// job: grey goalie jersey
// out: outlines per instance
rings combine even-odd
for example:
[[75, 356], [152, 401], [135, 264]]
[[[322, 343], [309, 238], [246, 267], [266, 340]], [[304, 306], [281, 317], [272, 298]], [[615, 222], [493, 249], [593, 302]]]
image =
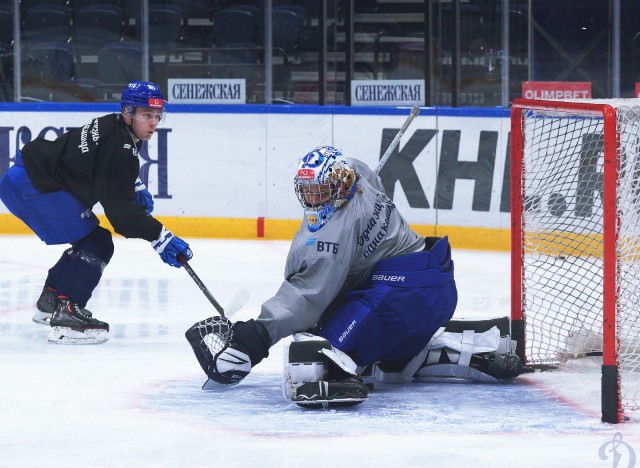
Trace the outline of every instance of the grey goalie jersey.
[[350, 165], [360, 176], [358, 183], [359, 189], [352, 199], [338, 209], [324, 226], [315, 232], [310, 232], [306, 218], [295, 236], [289, 251], [285, 268], [285, 279], [275, 296], [263, 303], [258, 321], [267, 328], [272, 346], [281, 339], [298, 332], [306, 331], [315, 325], [329, 308], [336, 297], [342, 293], [358, 288], [366, 281], [375, 263], [380, 259], [421, 251], [424, 247], [424, 239], [412, 231], [393, 203], [385, 194], [379, 177], [361, 161], [348, 158]]

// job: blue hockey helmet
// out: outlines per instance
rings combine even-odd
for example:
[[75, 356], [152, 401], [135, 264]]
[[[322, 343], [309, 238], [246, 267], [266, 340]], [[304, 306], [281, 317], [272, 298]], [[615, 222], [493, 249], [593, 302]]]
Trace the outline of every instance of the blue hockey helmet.
[[305, 212], [307, 218], [309, 231], [315, 232], [327, 223], [335, 211], [354, 195], [356, 190], [356, 174], [339, 150], [330, 146], [321, 146], [315, 148], [300, 160], [294, 180], [295, 190], [298, 199]]
[[129, 83], [122, 92], [121, 99], [121, 109], [129, 108], [134, 109], [137, 107], [142, 107], [159, 109], [164, 110], [164, 98], [159, 86], [151, 82], [145, 82], [136, 80]]

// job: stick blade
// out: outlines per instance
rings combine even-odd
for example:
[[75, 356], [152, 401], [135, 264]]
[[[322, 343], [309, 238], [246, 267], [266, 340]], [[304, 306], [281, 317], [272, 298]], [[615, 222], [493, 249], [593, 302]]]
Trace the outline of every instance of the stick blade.
[[202, 391], [213, 392], [219, 392], [227, 390], [233, 387], [239, 383], [238, 382], [231, 384], [221, 384], [214, 381], [210, 379], [206, 379], [208, 380], [202, 385]]
[[239, 310], [248, 302], [250, 295], [249, 291], [245, 289], [238, 291], [235, 295], [229, 302], [224, 309], [225, 313], [227, 317], [231, 316]]

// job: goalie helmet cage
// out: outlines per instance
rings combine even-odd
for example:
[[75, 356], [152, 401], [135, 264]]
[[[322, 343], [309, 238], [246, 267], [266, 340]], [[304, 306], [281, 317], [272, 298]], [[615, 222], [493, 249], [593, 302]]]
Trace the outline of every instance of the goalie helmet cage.
[[640, 408], [640, 99], [587, 100], [583, 101], [550, 101], [515, 99], [511, 113], [511, 281], [512, 333], [518, 344], [517, 353], [527, 366], [555, 367], [566, 358], [588, 354], [602, 354], [601, 406], [603, 422], [616, 423], [625, 420], [631, 411]]

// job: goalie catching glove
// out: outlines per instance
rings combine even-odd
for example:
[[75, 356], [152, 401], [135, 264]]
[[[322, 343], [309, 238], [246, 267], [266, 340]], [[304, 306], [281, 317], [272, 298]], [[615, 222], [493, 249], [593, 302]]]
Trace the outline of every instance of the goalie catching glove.
[[185, 335], [195, 354], [203, 370], [210, 380], [222, 385], [234, 385], [238, 383], [248, 375], [253, 367], [268, 356], [270, 342], [268, 334], [263, 325], [253, 320], [233, 324], [224, 317], [212, 317], [195, 324], [186, 331]]

